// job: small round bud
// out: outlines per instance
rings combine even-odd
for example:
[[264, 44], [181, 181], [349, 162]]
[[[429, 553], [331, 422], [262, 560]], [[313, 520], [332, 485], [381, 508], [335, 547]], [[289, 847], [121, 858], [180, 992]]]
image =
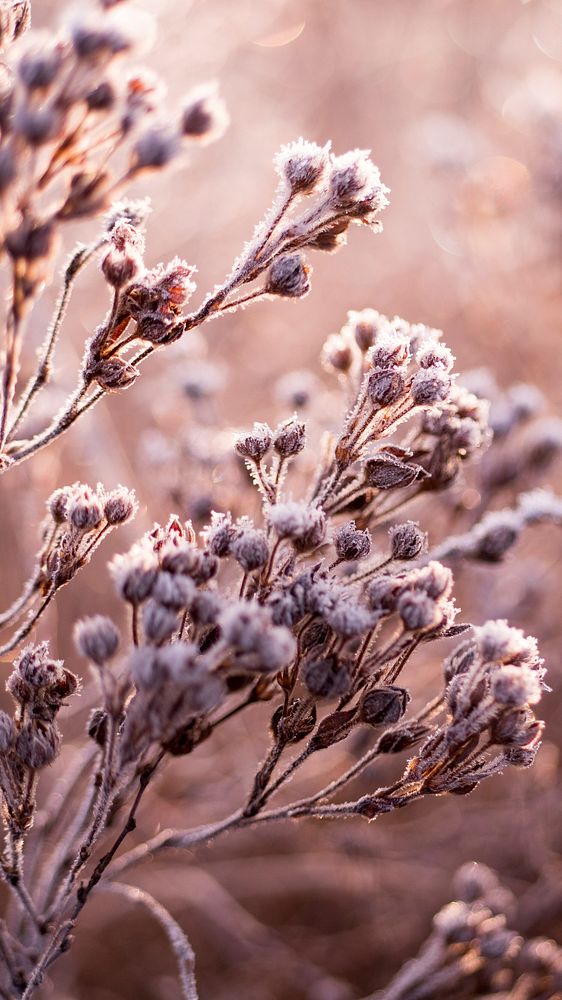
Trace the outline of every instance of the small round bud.
[[306, 442], [306, 431], [305, 424], [294, 415], [281, 423], [277, 428], [273, 440], [273, 445], [274, 449], [280, 457], [285, 458], [294, 456], [304, 449]]
[[293, 194], [312, 194], [323, 180], [329, 164], [329, 144], [323, 148], [311, 142], [307, 142], [302, 139], [284, 146], [276, 157], [276, 170], [287, 182]]
[[157, 575], [151, 594], [152, 598], [165, 607], [175, 611], [183, 610], [188, 607], [195, 593], [195, 584], [191, 578], [180, 574], [175, 574], [162, 570]]
[[134, 365], [115, 354], [110, 358], [103, 359], [94, 366], [90, 373], [92, 380], [96, 381], [101, 388], [110, 391], [128, 388], [136, 379], [140, 373], [138, 369]]
[[536, 672], [524, 666], [503, 666], [494, 673], [492, 681], [492, 693], [495, 701], [503, 705], [519, 708], [527, 704], [535, 704], [541, 699], [541, 687], [539, 678]]
[[391, 545], [391, 554], [393, 559], [403, 561], [415, 559], [427, 548], [427, 537], [426, 533], [422, 531], [417, 523], [409, 521], [402, 524], [395, 525], [390, 529], [389, 534]]
[[324, 539], [326, 531], [326, 517], [322, 509], [313, 505], [300, 501], [288, 501], [276, 504], [268, 509], [267, 516], [269, 521], [279, 538], [291, 539], [300, 552], [317, 547]]
[[451, 386], [451, 379], [447, 372], [434, 368], [420, 369], [413, 378], [411, 388], [411, 393], [413, 400], [416, 405], [432, 405], [444, 401], [448, 398]]
[[215, 85], [200, 86], [188, 96], [181, 117], [181, 131], [183, 136], [207, 144], [221, 138], [229, 124], [229, 115], [225, 103], [219, 95]]
[[175, 156], [179, 149], [179, 136], [176, 130], [164, 125], [151, 127], [141, 134], [134, 145], [132, 152], [131, 172], [136, 172], [147, 169], [160, 169], [166, 166]]
[[277, 257], [271, 265], [268, 274], [266, 284], [266, 293], [289, 298], [300, 298], [306, 296], [310, 290], [309, 275], [311, 271], [311, 267], [305, 263], [303, 255], [298, 253]]
[[73, 496], [73, 491], [72, 487], [62, 487], [53, 492], [47, 501], [47, 507], [52, 518], [56, 524], [62, 524], [67, 520], [70, 503]]
[[84, 532], [92, 531], [100, 525], [103, 519], [103, 510], [98, 496], [87, 486], [81, 486], [75, 492], [69, 505], [68, 515], [68, 519], [71, 524], [76, 530]]
[[252, 572], [265, 566], [269, 557], [269, 545], [264, 531], [248, 528], [241, 532], [232, 543], [231, 552], [233, 556], [246, 573]]
[[332, 156], [332, 171], [330, 179], [330, 196], [334, 206], [348, 210], [368, 200], [374, 199], [375, 203], [370, 207], [371, 211], [384, 207], [387, 203], [384, 185], [381, 184], [380, 174], [376, 166], [370, 161], [368, 152], [355, 150], [337, 157]]
[[372, 541], [371, 536], [368, 530], [360, 530], [356, 528], [354, 520], [346, 524], [341, 526], [337, 531], [334, 538], [334, 544], [339, 559], [345, 561], [355, 561], [366, 557], [370, 554]]
[[311, 695], [320, 698], [336, 698], [346, 694], [349, 690], [351, 679], [346, 665], [339, 662], [335, 656], [330, 656], [320, 659], [311, 658], [305, 661], [301, 669], [302, 680]]
[[395, 610], [397, 601], [401, 586], [401, 580], [387, 575], [378, 576], [368, 584], [365, 589], [365, 594], [368, 605], [372, 611], [389, 614]]
[[206, 527], [204, 531], [204, 535], [209, 551], [218, 557], [223, 558], [229, 555], [232, 543], [236, 533], [232, 523], [232, 519], [230, 513], [218, 513], [213, 511], [211, 517], [211, 525]]
[[17, 755], [24, 766], [34, 770], [38, 770], [51, 764], [57, 757], [60, 747], [61, 737], [56, 727], [53, 724], [32, 720], [23, 724], [18, 735], [15, 748]]
[[375, 406], [382, 407], [388, 406], [397, 401], [404, 392], [405, 382], [401, 373], [396, 369], [380, 370], [375, 370], [368, 376], [367, 385], [367, 392], [369, 399]]
[[235, 442], [235, 449], [238, 454], [243, 457], [255, 461], [260, 461], [267, 453], [271, 447], [273, 439], [273, 435], [271, 430], [267, 424], [263, 423], [254, 423], [252, 432], [244, 434], [238, 436]]
[[161, 604], [154, 600], [149, 600], [145, 605], [143, 609], [142, 621], [144, 634], [147, 641], [157, 644], [168, 640], [176, 630], [178, 626], [177, 614], [165, 607]]
[[111, 620], [104, 616], [100, 615], [84, 619], [76, 624], [74, 631], [74, 641], [79, 652], [85, 657], [100, 666], [112, 658], [118, 649], [120, 638], [119, 631]]
[[134, 517], [138, 506], [134, 491], [130, 490], [123, 486], [119, 486], [107, 495], [104, 504], [104, 517], [109, 525], [116, 525], [126, 523]]
[[338, 334], [334, 334], [329, 337], [325, 343], [322, 352], [322, 361], [326, 367], [340, 373], [345, 373], [349, 371], [353, 363], [353, 351], [351, 346], [344, 337]]
[[402, 620], [404, 627], [409, 631], [419, 631], [433, 626], [439, 622], [438, 608], [436, 602], [426, 594], [422, 592], [408, 590], [401, 594], [397, 603], [397, 610]]
[[368, 691], [363, 697], [360, 704], [360, 720], [372, 726], [383, 725], [389, 725], [398, 722], [405, 712], [411, 697], [406, 689], [391, 685]]
[[436, 343], [431, 343], [423, 346], [417, 354], [416, 360], [421, 369], [440, 369], [446, 373], [450, 372], [453, 367], [455, 359], [449, 348], [442, 344]]

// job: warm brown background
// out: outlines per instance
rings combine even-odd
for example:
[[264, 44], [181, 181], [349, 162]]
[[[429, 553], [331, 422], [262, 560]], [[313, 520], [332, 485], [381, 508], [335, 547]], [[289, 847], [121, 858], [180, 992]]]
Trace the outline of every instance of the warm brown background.
[[[526, 379], [538, 383], [555, 412], [562, 398], [562, 356], [558, 348], [562, 299], [562, 3], [558, 0], [197, 0], [143, 3], [157, 15], [159, 39], [149, 60], [167, 77], [171, 105], [199, 81], [218, 77], [233, 118], [223, 141], [193, 155], [189, 166], [138, 184], [135, 193], [154, 198], [146, 258], [152, 263], [178, 254], [197, 264], [201, 294], [221, 278], [270, 201], [275, 182], [270, 160], [280, 144], [301, 135], [343, 150], [369, 147], [392, 193], [381, 236], [354, 228], [348, 249], [314, 260], [313, 291], [304, 303], [263, 303], [205, 329], [202, 348], [229, 368], [222, 417], [228, 426], [278, 416], [270, 388], [280, 373], [309, 365], [319, 373], [318, 352], [326, 335], [342, 326], [347, 309], [368, 306], [443, 328], [461, 369], [490, 365], [501, 385]], [[494, 864], [515, 890], [524, 895], [546, 867], [558, 880], [560, 799], [556, 781], [562, 700], [556, 690], [547, 705], [548, 741], [534, 770], [492, 782], [467, 799], [438, 800], [372, 824], [286, 827], [232, 837], [177, 864], [143, 871], [137, 878], [172, 908], [196, 947], [202, 1000], [352, 1000], [382, 986], [425, 937], [433, 911], [449, 898], [451, 874], [459, 862], [474, 858]], [[171, 504], [152, 467], [147, 468], [138, 443], [156, 422], [180, 436], [191, 416], [180, 383], [190, 364], [188, 348], [146, 369], [133, 391], [106, 404], [42, 457], [13, 473], [0, 498], [0, 544], [6, 565], [19, 567], [1, 580], [4, 603], [14, 596], [28, 568], [43, 500], [54, 486], [79, 478], [136, 486], [143, 506], [129, 538], [168, 514]], [[167, 1000], [177, 996], [172, 961], [159, 930], [112, 898], [100, 896], [84, 917], [76, 948], [60, 965], [44, 995], [69, 1000]], [[515, 624], [538, 632], [555, 689], [560, 678], [560, 620], [558, 586], [561, 546], [554, 529], [536, 529], [505, 568], [473, 571], [461, 590], [467, 620], [509, 615]], [[223, 733], [219, 750], [208, 747], [170, 769], [141, 824], [149, 834], [158, 825], [189, 825], [224, 814], [226, 802], [238, 803], [266, 743], [257, 715]], [[111, 610], [112, 598], [104, 566], [110, 544], [59, 601], [44, 629], [73, 660], [68, 627], [81, 613]], [[103, 316], [105, 289], [91, 271], [69, 314], [56, 391], [70, 387], [81, 343]], [[34, 316], [30, 340], [39, 339], [56, 294], [55, 284]], [[35, 0], [35, 21], [47, 25], [59, 16], [59, 4]], [[530, 928], [560, 936], [561, 920], [539, 915]]]

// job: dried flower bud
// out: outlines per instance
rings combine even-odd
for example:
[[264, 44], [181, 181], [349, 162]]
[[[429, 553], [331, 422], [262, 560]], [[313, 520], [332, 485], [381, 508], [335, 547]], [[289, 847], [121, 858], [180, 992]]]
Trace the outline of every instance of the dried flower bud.
[[389, 685], [366, 692], [361, 701], [359, 710], [361, 721], [373, 726], [382, 725], [389, 725], [398, 722], [405, 712], [411, 697], [406, 689], [393, 685]]
[[369, 201], [373, 202], [368, 208], [372, 212], [385, 207], [388, 203], [384, 193], [388, 190], [381, 183], [379, 169], [370, 161], [368, 151], [355, 150], [337, 157], [332, 155], [332, 170], [330, 180], [330, 199], [335, 207], [348, 210]]
[[389, 614], [395, 610], [402, 583], [400, 579], [386, 575], [381, 575], [370, 582], [365, 589], [365, 594], [368, 605], [372, 611]]
[[44, 642], [37, 645], [30, 645], [24, 648], [14, 662], [14, 669], [25, 682], [35, 688], [41, 688], [55, 685], [63, 679], [63, 661], [50, 659], [48, 644]]
[[207, 144], [221, 138], [229, 125], [229, 116], [225, 103], [218, 93], [217, 86], [213, 84], [207, 84], [197, 88], [188, 95], [181, 117], [181, 131], [184, 136], [197, 140], [203, 144]]
[[382, 369], [372, 371], [368, 377], [367, 382], [367, 391], [368, 397], [372, 404], [379, 407], [386, 407], [397, 401], [404, 392], [405, 384], [404, 378], [398, 369]]
[[305, 264], [303, 255], [299, 253], [284, 255], [277, 258], [272, 262], [267, 276], [266, 293], [289, 298], [300, 298], [306, 296], [310, 290], [310, 284], [308, 276], [311, 271], [310, 265]]
[[302, 138], [281, 148], [275, 159], [276, 169], [280, 176], [285, 179], [290, 189], [293, 194], [312, 194], [323, 181], [329, 164], [329, 143], [324, 148], [302, 139]]
[[147, 169], [160, 169], [166, 166], [175, 156], [179, 150], [179, 135], [177, 131], [166, 125], [158, 125], [149, 128], [139, 136], [134, 145], [132, 152], [131, 171], [136, 172]]
[[355, 561], [366, 557], [370, 554], [372, 541], [371, 536], [368, 530], [358, 530], [355, 525], [355, 521], [351, 521], [346, 524], [342, 525], [337, 531], [334, 538], [334, 544], [339, 559], [346, 561]]
[[265, 566], [269, 557], [269, 546], [265, 532], [251, 528], [244, 530], [236, 537], [231, 546], [232, 555], [246, 573], [252, 572]]
[[397, 610], [406, 629], [410, 631], [418, 631], [430, 628], [438, 623], [440, 618], [436, 602], [426, 594], [418, 591], [408, 590], [400, 595], [397, 604]]
[[211, 525], [206, 527], [203, 534], [210, 552], [220, 558], [223, 558], [229, 555], [236, 532], [232, 524], [232, 519], [230, 513], [220, 513], [213, 511], [211, 515]]
[[60, 735], [54, 724], [32, 720], [23, 724], [17, 737], [15, 750], [22, 764], [30, 769], [37, 770], [49, 765], [54, 761], [58, 754], [61, 740]]
[[186, 609], [189, 605], [195, 593], [195, 583], [190, 577], [179, 574], [174, 574], [163, 570], [158, 573], [151, 591], [151, 597], [165, 607], [175, 611]]
[[338, 372], [345, 373], [349, 371], [353, 363], [353, 351], [351, 346], [340, 334], [333, 334], [327, 340], [322, 351], [322, 360], [325, 366]]
[[99, 615], [89, 618], [83, 619], [76, 624], [74, 631], [74, 640], [77, 648], [81, 654], [99, 666], [101, 666], [113, 657], [118, 649], [120, 638], [119, 632], [110, 618]]
[[451, 379], [448, 373], [438, 368], [428, 368], [426, 369], [420, 369], [413, 378], [411, 386], [411, 393], [413, 401], [417, 405], [425, 406], [432, 405], [444, 401], [448, 398], [451, 386]]
[[405, 462], [388, 452], [380, 451], [377, 456], [366, 460], [364, 466], [365, 482], [370, 487], [382, 490], [401, 488], [411, 485], [420, 475], [423, 471], [419, 465]]
[[235, 442], [235, 449], [238, 454], [247, 459], [255, 461], [260, 461], [267, 453], [271, 447], [273, 439], [273, 435], [271, 430], [267, 424], [263, 423], [254, 423], [252, 432], [244, 434], [238, 436]]
[[485, 561], [494, 562], [500, 561], [506, 553], [516, 542], [520, 533], [520, 520], [511, 510], [490, 513], [474, 530], [475, 540], [474, 556]]
[[126, 523], [134, 517], [138, 506], [134, 491], [119, 485], [116, 489], [107, 494], [104, 504], [104, 516], [108, 524], [112, 526]]
[[70, 503], [74, 492], [72, 487], [62, 487], [53, 492], [47, 501], [47, 507], [52, 518], [56, 524], [62, 524], [67, 520]]
[[351, 681], [350, 675], [347, 666], [339, 661], [334, 655], [319, 659], [311, 658], [305, 661], [300, 669], [303, 682], [312, 696], [320, 698], [333, 698], [340, 697], [348, 693]]
[[110, 565], [110, 570], [114, 578], [117, 589], [123, 599], [134, 605], [140, 604], [149, 597], [156, 580], [158, 570], [154, 554], [148, 550], [146, 546], [137, 545], [124, 555], [115, 556]]
[[55, 230], [51, 221], [43, 223], [26, 216], [17, 228], [6, 234], [5, 245], [8, 253], [15, 260], [37, 261], [49, 257], [53, 251], [55, 244]]
[[273, 446], [278, 455], [283, 458], [293, 457], [304, 449], [306, 442], [306, 428], [304, 423], [298, 420], [297, 415], [293, 416], [282, 422], [276, 429], [273, 441]]
[[447, 373], [450, 372], [453, 367], [455, 359], [449, 348], [442, 344], [436, 343], [424, 344], [416, 356], [416, 360], [421, 369], [440, 369]]
[[541, 699], [541, 687], [539, 678], [536, 672], [525, 666], [503, 666], [494, 672], [492, 680], [492, 693], [495, 701], [503, 705], [508, 705], [512, 707], [521, 707], [527, 704], [535, 704]]
[[417, 523], [408, 521], [402, 524], [395, 525], [390, 529], [389, 534], [391, 545], [391, 554], [393, 559], [403, 561], [415, 559], [427, 548], [427, 537], [426, 533], [422, 531]]
[[29, 91], [46, 89], [54, 82], [62, 65], [63, 59], [63, 51], [62, 46], [54, 46], [50, 51], [46, 48], [38, 51], [30, 50], [24, 53], [18, 64], [18, 75], [22, 83]]
[[79, 531], [86, 532], [92, 531], [100, 525], [103, 519], [103, 509], [98, 496], [87, 486], [81, 486], [75, 492], [69, 506], [68, 515], [68, 519], [75, 529]]
[[146, 640], [157, 644], [168, 640], [176, 630], [178, 626], [177, 614], [156, 601], [151, 599], [144, 605], [142, 619], [143, 629]]
[[96, 381], [101, 388], [110, 391], [125, 389], [132, 385], [140, 373], [138, 368], [129, 362], [116, 355], [109, 358], [103, 359], [96, 363], [88, 373], [92, 380]]
[[387, 317], [379, 313], [375, 310], [368, 308], [358, 312], [352, 311], [348, 312], [348, 320], [346, 326], [352, 333], [357, 344], [362, 353], [366, 353], [371, 348], [382, 332], [387, 326], [388, 322]]
[[300, 501], [287, 501], [270, 507], [267, 512], [267, 517], [279, 538], [290, 538], [300, 551], [316, 548], [324, 540], [326, 532], [326, 517], [322, 509], [313, 505]]

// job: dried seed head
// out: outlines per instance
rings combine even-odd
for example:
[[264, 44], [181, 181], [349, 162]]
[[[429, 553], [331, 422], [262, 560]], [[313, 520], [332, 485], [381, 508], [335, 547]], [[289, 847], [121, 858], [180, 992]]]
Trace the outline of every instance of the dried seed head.
[[365, 634], [373, 626], [373, 618], [366, 608], [347, 599], [336, 601], [333, 606], [326, 609], [324, 616], [326, 622], [337, 635], [344, 639], [348, 639]]
[[61, 45], [55, 45], [51, 48], [44, 47], [35, 51], [29, 50], [24, 53], [17, 67], [18, 76], [25, 87], [30, 91], [46, 89], [54, 82], [60, 71], [63, 60], [63, 49]]
[[385, 574], [377, 577], [368, 584], [365, 589], [365, 595], [368, 605], [372, 611], [387, 614], [391, 613], [395, 610], [397, 601], [402, 585], [402, 581], [398, 578], [392, 577]]
[[361, 721], [373, 726], [382, 725], [389, 725], [398, 722], [405, 712], [411, 697], [406, 689], [392, 685], [388, 685], [366, 692], [361, 701], [359, 710]]
[[273, 439], [273, 433], [267, 424], [263, 423], [254, 423], [252, 432], [240, 435], [236, 438], [235, 445], [235, 450], [240, 456], [253, 461], [260, 461], [267, 453], [271, 447]]
[[397, 609], [405, 628], [410, 631], [420, 631], [433, 627], [440, 622], [439, 610], [436, 602], [425, 593], [413, 590], [405, 590], [398, 599]]
[[322, 352], [322, 360], [325, 367], [341, 373], [345, 373], [349, 371], [353, 363], [353, 351], [352, 347], [346, 339], [339, 334], [333, 334], [327, 340], [324, 345]]
[[117, 488], [106, 495], [104, 506], [104, 516], [108, 524], [113, 526], [126, 523], [134, 517], [138, 507], [134, 491], [122, 486], [118, 486]]
[[350, 330], [360, 350], [365, 353], [372, 347], [375, 342], [387, 328], [388, 322], [387, 317], [379, 313], [375, 310], [368, 308], [358, 312], [352, 311], [348, 312], [348, 319], [345, 327]]
[[335, 655], [319, 659], [312, 657], [304, 662], [301, 668], [301, 674], [303, 682], [311, 695], [318, 698], [333, 698], [340, 697], [348, 693], [352, 681], [346, 664], [339, 662]]
[[413, 400], [416, 405], [427, 406], [443, 402], [448, 398], [451, 386], [451, 379], [448, 373], [438, 368], [422, 368], [417, 372], [412, 381], [411, 389], [411, 393]]
[[453, 575], [451, 569], [432, 559], [427, 565], [412, 571], [414, 575], [413, 580], [415, 587], [422, 590], [430, 597], [435, 600], [444, 599], [448, 598], [451, 593], [453, 586]]
[[372, 404], [378, 407], [383, 407], [388, 406], [397, 401], [403, 393], [405, 388], [405, 380], [401, 373], [398, 369], [383, 369], [372, 371], [369, 375], [367, 381], [367, 394]]
[[536, 671], [524, 666], [503, 666], [494, 672], [492, 680], [492, 693], [495, 701], [501, 704], [516, 708], [537, 703], [541, 697], [541, 687], [539, 678]]
[[332, 156], [331, 160], [330, 193], [330, 199], [334, 207], [348, 211], [369, 202], [369, 212], [376, 211], [385, 207], [388, 203], [386, 196], [387, 189], [381, 182], [379, 170], [370, 160], [368, 151], [354, 150], [340, 156]]
[[70, 503], [74, 493], [73, 487], [68, 486], [57, 489], [51, 495], [47, 501], [47, 507], [52, 518], [56, 524], [62, 524], [67, 520]]
[[133, 146], [130, 170], [136, 172], [148, 169], [161, 169], [169, 164], [179, 151], [179, 143], [180, 137], [177, 130], [166, 124], [159, 124], [146, 129], [138, 138]]
[[119, 221], [113, 228], [111, 234], [112, 246], [103, 259], [101, 266], [104, 276], [109, 284], [116, 289], [123, 288], [137, 278], [144, 269], [142, 254], [144, 249], [144, 241], [141, 235], [135, 228], [125, 221]]
[[179, 574], [174, 574], [163, 570], [158, 573], [154, 584], [151, 590], [151, 597], [165, 607], [175, 611], [179, 611], [188, 607], [195, 593], [195, 583], [190, 577]]
[[115, 355], [110, 358], [103, 359], [96, 363], [88, 374], [103, 389], [110, 391], [125, 389], [132, 385], [140, 373], [137, 367], [117, 355]]
[[154, 552], [145, 544], [140, 543], [134, 546], [128, 553], [115, 556], [110, 565], [110, 569], [119, 594], [126, 601], [134, 605], [140, 604], [149, 597], [157, 577], [158, 567]]
[[494, 562], [500, 561], [518, 539], [520, 532], [520, 519], [513, 511], [502, 511], [489, 513], [477, 527], [474, 531], [475, 541], [474, 556], [485, 561]]
[[211, 515], [211, 525], [206, 527], [203, 533], [205, 540], [210, 552], [219, 558], [223, 558], [229, 555], [232, 543], [236, 533], [232, 523], [232, 518], [230, 513], [221, 513], [213, 511]]
[[158, 644], [166, 641], [171, 637], [178, 627], [178, 621], [177, 614], [156, 601], [151, 599], [147, 602], [143, 608], [142, 621], [144, 634], [147, 641]]
[[74, 629], [74, 642], [79, 652], [100, 667], [114, 656], [119, 646], [120, 634], [113, 622], [107, 617], [99, 615], [89, 618], [83, 619], [77, 623]]
[[302, 501], [288, 501], [270, 506], [267, 511], [267, 517], [279, 538], [291, 539], [300, 552], [315, 548], [324, 540], [326, 532], [326, 517], [324, 511], [320, 508]]
[[301, 139], [282, 147], [275, 159], [275, 166], [278, 173], [287, 183], [293, 194], [312, 194], [323, 183], [329, 164], [329, 142], [324, 148], [312, 143]]
[[393, 559], [403, 561], [415, 559], [427, 548], [427, 534], [423, 532], [417, 523], [408, 521], [402, 524], [395, 525], [389, 530], [389, 534], [391, 545], [391, 554]]
[[474, 636], [481, 656], [484, 662], [523, 663], [533, 666], [538, 666], [541, 662], [538, 654], [536, 638], [525, 636], [522, 630], [509, 626], [506, 620], [493, 620], [486, 622], [483, 626], [474, 628]]
[[23, 724], [18, 734], [15, 749], [17, 755], [23, 765], [34, 770], [39, 770], [51, 764], [56, 758], [59, 752], [61, 739], [60, 734], [54, 724], [32, 720]]
[[423, 470], [418, 465], [405, 462], [388, 452], [380, 451], [377, 456], [366, 460], [364, 467], [365, 481], [368, 486], [382, 490], [398, 488], [403, 488], [410, 485], [419, 477]]
[[206, 84], [197, 88], [188, 95], [181, 117], [181, 131], [183, 136], [207, 144], [221, 138], [229, 124], [229, 115], [224, 100], [219, 96], [216, 84]]
[[273, 446], [278, 455], [283, 458], [288, 458], [296, 455], [304, 449], [306, 442], [306, 428], [304, 423], [298, 420], [296, 414], [278, 425], [273, 440]]
[[454, 366], [455, 358], [449, 348], [442, 344], [436, 343], [424, 344], [416, 356], [416, 360], [421, 369], [440, 369], [448, 374]]
[[311, 267], [305, 263], [303, 255], [299, 253], [281, 255], [273, 261], [268, 272], [266, 284], [266, 293], [289, 298], [300, 298], [306, 296], [310, 290], [309, 275], [311, 271]]
[[265, 532], [250, 527], [240, 532], [232, 543], [230, 552], [245, 572], [252, 572], [265, 566], [269, 557], [269, 546]]
[[82, 485], [76, 489], [70, 502], [68, 512], [68, 520], [77, 531], [86, 532], [92, 531], [100, 525], [103, 519], [103, 509], [98, 495], [86, 485]]
[[355, 561], [366, 557], [370, 554], [372, 541], [371, 536], [368, 530], [360, 530], [356, 528], [354, 521], [350, 521], [339, 528], [334, 537], [334, 544], [339, 559], [346, 561]]
[[30, 645], [24, 648], [14, 662], [14, 673], [18, 673], [23, 680], [34, 688], [40, 688], [49, 687], [57, 684], [64, 678], [63, 661], [54, 660], [49, 657], [48, 643], [44, 642], [37, 645]]

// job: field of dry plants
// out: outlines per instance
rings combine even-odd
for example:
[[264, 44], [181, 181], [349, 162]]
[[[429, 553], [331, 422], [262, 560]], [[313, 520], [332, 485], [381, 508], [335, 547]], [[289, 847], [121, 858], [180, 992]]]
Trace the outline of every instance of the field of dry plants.
[[0, 0], [0, 246], [1, 250], [0, 421], [0, 999], [31, 1000], [562, 1000], [562, 627], [560, 614], [562, 389], [562, 0], [81, 0], [65, 9], [59, 0]]

